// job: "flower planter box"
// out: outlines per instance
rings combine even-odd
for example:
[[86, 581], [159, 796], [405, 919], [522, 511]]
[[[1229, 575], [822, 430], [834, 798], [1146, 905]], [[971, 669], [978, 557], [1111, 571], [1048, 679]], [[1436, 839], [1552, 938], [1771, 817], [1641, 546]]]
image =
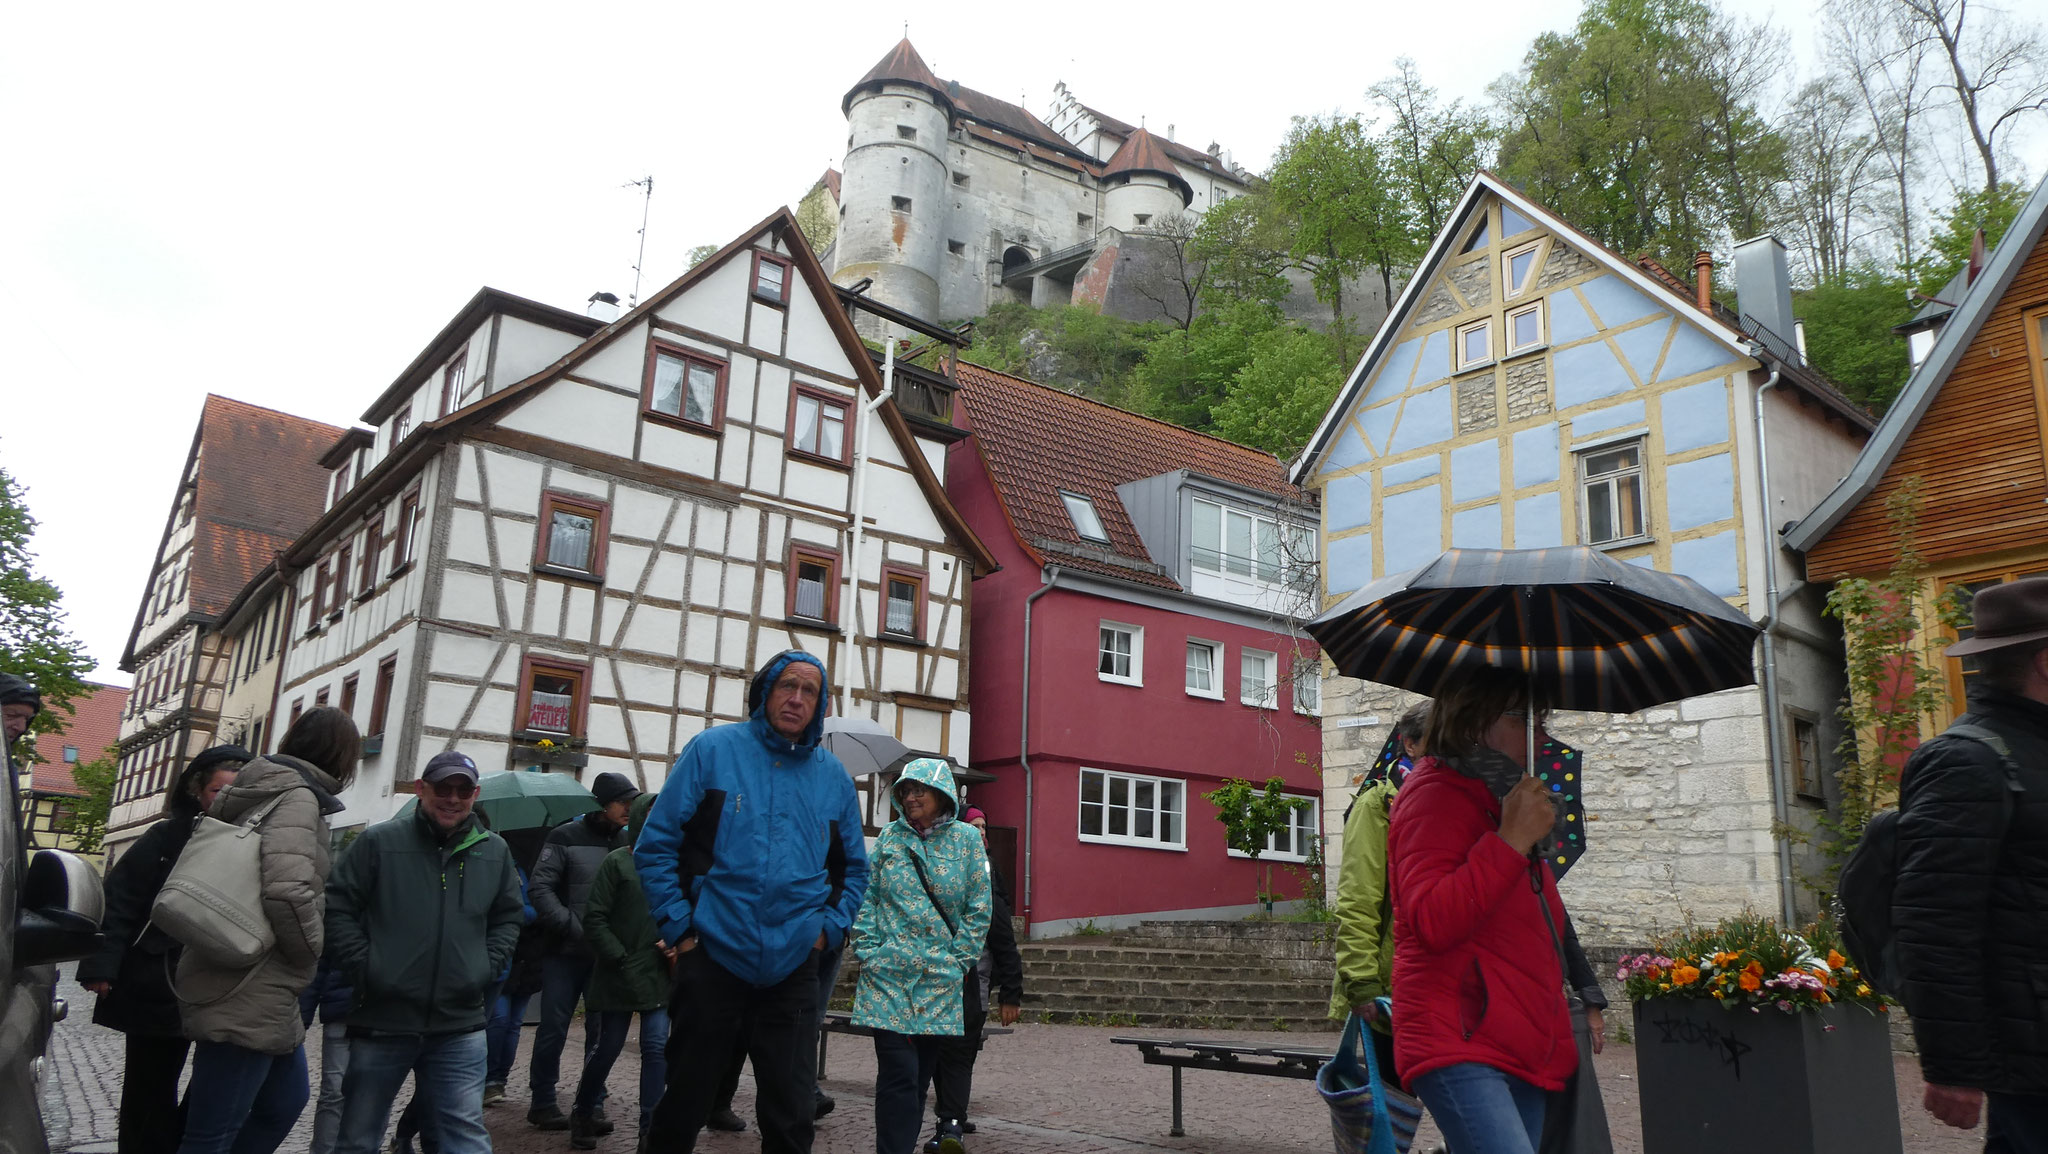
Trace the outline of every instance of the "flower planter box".
[[1768, 1008], [1758, 1013], [1700, 998], [1654, 998], [1634, 1003], [1634, 1025], [1644, 1152], [1658, 1154], [1903, 1154], [1888, 1018], [1853, 1005], [1787, 1013]]

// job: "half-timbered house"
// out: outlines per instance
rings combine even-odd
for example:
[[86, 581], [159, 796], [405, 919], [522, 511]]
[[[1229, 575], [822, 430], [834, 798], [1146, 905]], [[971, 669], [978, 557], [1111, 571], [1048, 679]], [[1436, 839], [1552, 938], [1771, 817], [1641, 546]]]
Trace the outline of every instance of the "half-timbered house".
[[651, 789], [695, 732], [744, 717], [748, 676], [777, 651], [800, 646], [827, 659], [837, 711], [878, 720], [914, 748], [966, 760], [969, 724], [965, 655], [969, 579], [994, 563], [944, 495], [944, 437], [919, 436], [896, 406], [834, 289], [787, 212], [777, 212], [623, 316], [573, 314], [485, 289], [365, 413], [369, 427], [329, 457], [330, 507], [283, 559], [295, 600], [275, 728], [318, 703], [349, 707], [367, 738], [363, 768], [347, 792], [345, 825], [386, 817], [431, 754], [460, 748], [486, 769], [618, 770]]

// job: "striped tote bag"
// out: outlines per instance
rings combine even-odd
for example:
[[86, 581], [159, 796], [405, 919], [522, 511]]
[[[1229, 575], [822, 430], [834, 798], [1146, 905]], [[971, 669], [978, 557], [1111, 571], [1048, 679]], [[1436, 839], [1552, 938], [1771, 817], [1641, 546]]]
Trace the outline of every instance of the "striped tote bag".
[[1354, 1013], [1348, 1017], [1335, 1055], [1317, 1074], [1316, 1087], [1331, 1113], [1335, 1154], [1408, 1154], [1423, 1110], [1419, 1100], [1381, 1077], [1374, 1047], [1363, 1036], [1364, 1022]]

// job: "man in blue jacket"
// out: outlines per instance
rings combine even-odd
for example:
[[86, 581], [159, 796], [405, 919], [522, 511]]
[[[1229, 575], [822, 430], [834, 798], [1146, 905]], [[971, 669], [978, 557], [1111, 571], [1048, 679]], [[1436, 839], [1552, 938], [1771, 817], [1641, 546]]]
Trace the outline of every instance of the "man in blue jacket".
[[668, 1048], [668, 1082], [647, 1134], [647, 1149], [689, 1154], [711, 1112], [729, 1055], [743, 1045], [754, 1068], [763, 1154], [807, 1154], [812, 1149], [819, 955], [839, 948], [863, 900], [868, 870], [858, 798], [840, 760], [819, 746], [830, 690], [822, 662], [813, 655], [791, 649], [772, 658], [750, 681], [749, 722], [709, 729], [691, 740], [673, 764], [633, 854], [661, 938], [678, 949]]

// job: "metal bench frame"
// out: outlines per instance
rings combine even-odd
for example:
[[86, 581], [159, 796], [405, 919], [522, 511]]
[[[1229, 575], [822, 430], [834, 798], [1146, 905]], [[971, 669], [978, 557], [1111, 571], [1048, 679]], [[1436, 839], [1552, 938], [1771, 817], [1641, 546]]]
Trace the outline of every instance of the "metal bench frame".
[[[856, 1036], [873, 1037], [876, 1031], [871, 1027], [852, 1024], [850, 1013], [842, 1011], [828, 1011], [821, 1016], [818, 1041], [816, 1077], [821, 1080], [825, 1077], [829, 1034], [836, 1033]], [[1008, 1027], [984, 1025], [981, 1036], [985, 1039], [995, 1036], [1013, 1034], [1014, 1030]]]
[[1166, 1066], [1172, 1069], [1172, 1116], [1171, 1137], [1184, 1137], [1182, 1069], [1197, 1069], [1264, 1076], [1311, 1080], [1333, 1056], [1330, 1052], [1185, 1039], [1111, 1037], [1111, 1043], [1134, 1046], [1141, 1052], [1145, 1064]]

